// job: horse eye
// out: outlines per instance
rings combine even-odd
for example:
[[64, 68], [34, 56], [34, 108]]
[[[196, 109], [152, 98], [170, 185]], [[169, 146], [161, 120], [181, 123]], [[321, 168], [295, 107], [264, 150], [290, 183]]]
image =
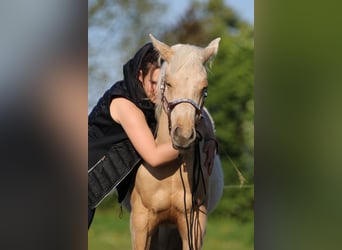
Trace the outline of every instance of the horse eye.
[[208, 89], [206, 86], [204, 89], [203, 87], [202, 94], [202, 96], [203, 94], [206, 98], [208, 94]]
[[165, 81], [165, 85], [169, 88], [173, 87], [172, 86], [170, 83], [166, 82]]

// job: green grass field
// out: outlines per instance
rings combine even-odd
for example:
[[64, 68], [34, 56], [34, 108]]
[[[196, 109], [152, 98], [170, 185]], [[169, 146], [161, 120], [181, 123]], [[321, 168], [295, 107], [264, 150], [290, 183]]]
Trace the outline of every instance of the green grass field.
[[[95, 215], [92, 226], [88, 232], [88, 250], [112, 250], [114, 249], [127, 250], [131, 249], [129, 226], [129, 214], [124, 209], [122, 218], [119, 218], [120, 212], [118, 207], [111, 209], [98, 208]], [[254, 249], [254, 226], [253, 221], [245, 223], [241, 223], [231, 219], [217, 216], [217, 215], [209, 216], [208, 220], [207, 233], [204, 242], [203, 250], [250, 250]]]

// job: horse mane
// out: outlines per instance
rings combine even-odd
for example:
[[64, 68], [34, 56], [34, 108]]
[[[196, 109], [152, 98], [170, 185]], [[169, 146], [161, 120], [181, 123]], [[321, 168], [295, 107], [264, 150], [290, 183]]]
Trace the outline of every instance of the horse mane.
[[161, 64], [160, 69], [161, 69], [160, 72], [157, 83], [157, 88], [155, 108], [155, 117], [157, 121], [157, 123], [159, 123], [159, 119], [162, 111], [162, 104], [161, 97], [162, 99], [161, 85], [163, 81], [163, 77], [164, 78], [167, 65], [167, 62], [165, 61]]

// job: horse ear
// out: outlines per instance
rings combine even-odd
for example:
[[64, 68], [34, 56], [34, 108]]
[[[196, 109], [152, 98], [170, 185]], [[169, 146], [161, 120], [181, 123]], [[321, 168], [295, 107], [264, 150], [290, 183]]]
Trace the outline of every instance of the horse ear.
[[150, 37], [153, 45], [156, 50], [160, 53], [161, 58], [168, 62], [169, 62], [173, 55], [173, 52], [171, 48], [166, 44], [162, 42], [161, 42], [155, 38], [152, 34], [149, 34]]
[[209, 43], [209, 45], [204, 49], [203, 56], [203, 64], [205, 64], [211, 57], [216, 55], [218, 51], [219, 43], [221, 39], [222, 38], [217, 38], [215, 39]]

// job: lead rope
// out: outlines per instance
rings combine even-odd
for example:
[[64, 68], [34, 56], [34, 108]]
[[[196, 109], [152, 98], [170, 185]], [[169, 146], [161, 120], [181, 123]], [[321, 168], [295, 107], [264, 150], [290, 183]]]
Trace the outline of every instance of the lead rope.
[[185, 214], [186, 222], [188, 237], [189, 250], [190, 250], [194, 249], [192, 247], [192, 242], [190, 233], [188, 217], [187, 216], [186, 196], [186, 189], [182, 173], [182, 169], [180, 167], [179, 170], [182, 183], [183, 189], [183, 193], [184, 193], [183, 197], [184, 209]]
[[[193, 169], [193, 181], [191, 190], [192, 198], [192, 202], [190, 210], [190, 223], [187, 215], [186, 196], [186, 190], [184, 181], [181, 168], [180, 169], [180, 175], [183, 187], [184, 195], [184, 201], [183, 199], [184, 205], [187, 229], [188, 237], [188, 241], [189, 249], [192, 250], [194, 249], [194, 243], [193, 234], [195, 214], [195, 206], [198, 207], [204, 204], [207, 198], [206, 186], [205, 183], [201, 164], [200, 159], [200, 147], [199, 142], [196, 138], [195, 147], [195, 153]], [[197, 204], [196, 200], [195, 195], [199, 186], [200, 180], [201, 178], [204, 191], [205, 198], [204, 199], [200, 204]]]

